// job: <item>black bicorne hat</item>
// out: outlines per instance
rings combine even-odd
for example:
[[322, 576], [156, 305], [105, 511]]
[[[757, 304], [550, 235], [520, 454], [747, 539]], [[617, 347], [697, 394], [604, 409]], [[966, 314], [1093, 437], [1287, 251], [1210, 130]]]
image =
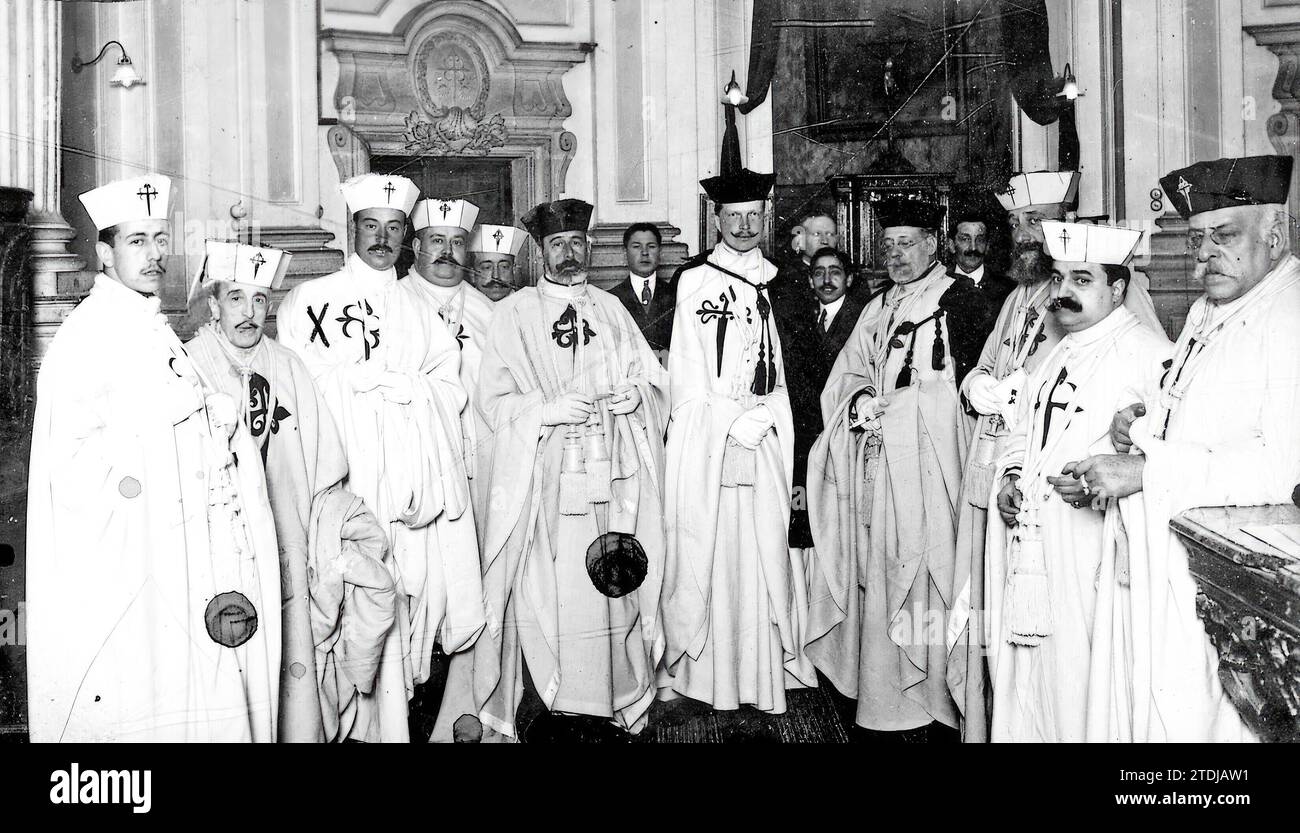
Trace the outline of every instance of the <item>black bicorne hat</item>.
[[896, 195], [892, 195], [870, 202], [882, 229], [906, 226], [939, 231], [943, 223], [944, 207], [925, 200]]
[[580, 199], [567, 198], [537, 205], [521, 218], [521, 222], [537, 243], [541, 245], [547, 236], [566, 231], [588, 231], [591, 216], [594, 210], [592, 205]]
[[772, 189], [775, 178], [774, 174], [756, 173], [744, 167], [737, 171], [707, 178], [699, 182], [713, 202], [720, 205], [765, 200]]
[[1293, 160], [1290, 156], [1264, 155], [1239, 158], [1225, 158], [1197, 163], [1171, 172], [1160, 179], [1161, 186], [1176, 210], [1185, 220], [1196, 214], [1231, 207], [1267, 204], [1285, 204], [1288, 199]]

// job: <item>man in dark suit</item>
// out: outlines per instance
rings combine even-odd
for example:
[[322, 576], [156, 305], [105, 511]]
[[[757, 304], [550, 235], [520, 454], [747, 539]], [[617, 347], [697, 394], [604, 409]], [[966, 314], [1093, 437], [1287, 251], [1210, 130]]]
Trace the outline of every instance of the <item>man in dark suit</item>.
[[641, 222], [630, 225], [624, 232], [623, 243], [629, 276], [609, 290], [628, 310], [652, 349], [665, 365], [671, 340], [676, 292], [676, 280], [658, 281], [656, 273], [660, 261], [661, 233], [655, 224]]
[[1003, 275], [987, 262], [988, 246], [988, 220], [982, 213], [972, 211], [956, 215], [949, 228], [949, 250], [955, 260], [948, 273], [968, 276], [984, 296], [993, 312], [989, 322], [991, 327], [1006, 298], [1015, 287], [1015, 282]]
[[866, 302], [849, 291], [853, 283], [853, 266], [845, 253], [831, 247], [824, 247], [812, 254], [808, 278], [816, 303], [813, 315], [817, 325], [813, 331], [818, 341], [820, 361], [817, 366], [816, 387], [819, 393], [839, 352], [849, 337]]

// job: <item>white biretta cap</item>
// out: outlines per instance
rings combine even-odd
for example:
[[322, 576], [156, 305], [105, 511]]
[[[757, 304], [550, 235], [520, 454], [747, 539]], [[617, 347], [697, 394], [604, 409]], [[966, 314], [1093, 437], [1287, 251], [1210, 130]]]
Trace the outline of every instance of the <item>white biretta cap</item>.
[[80, 195], [80, 199], [98, 230], [104, 230], [125, 222], [150, 219], [167, 219], [171, 192], [171, 182], [168, 177], [156, 174], [149, 174], [144, 176], [115, 181]]
[[446, 200], [431, 198], [417, 202], [411, 217], [412, 230], [417, 232], [428, 227], [457, 227], [471, 233], [480, 210], [477, 206], [463, 199]]
[[362, 174], [342, 183], [340, 187], [348, 207], [350, 213], [354, 214], [362, 210], [381, 208], [392, 208], [400, 210], [409, 218], [419, 195], [418, 187], [409, 179], [396, 175]]
[[291, 253], [278, 249], [258, 247], [229, 241], [205, 240], [205, 256], [192, 282], [189, 295], [191, 299], [204, 287], [219, 281], [235, 282], [268, 290], [279, 289], [287, 272], [292, 257]]
[[1055, 260], [1071, 262], [1084, 262], [1102, 265], [1124, 265], [1135, 249], [1144, 234], [1141, 230], [1105, 225], [1063, 222], [1044, 220], [1042, 225], [1047, 253]]
[[1078, 171], [1039, 171], [1012, 175], [1004, 192], [995, 195], [1004, 209], [1008, 211], [1025, 208], [1032, 205], [1046, 205], [1066, 203], [1074, 199], [1078, 187], [1079, 175]]
[[479, 227], [470, 242], [468, 250], [475, 253], [502, 254], [508, 254], [517, 257], [528, 236], [527, 232], [516, 227], [486, 224]]

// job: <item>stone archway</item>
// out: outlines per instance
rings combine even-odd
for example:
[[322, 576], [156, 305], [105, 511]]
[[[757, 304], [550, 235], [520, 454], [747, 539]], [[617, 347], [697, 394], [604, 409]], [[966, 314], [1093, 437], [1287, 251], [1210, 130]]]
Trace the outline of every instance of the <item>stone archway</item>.
[[594, 45], [581, 43], [526, 42], [508, 18], [485, 2], [448, 0], [420, 7], [399, 22], [391, 35], [339, 30], [322, 31], [322, 40], [337, 57], [340, 73], [333, 100], [341, 118], [328, 131], [327, 142], [341, 179], [371, 171], [371, 157], [465, 157], [509, 160], [513, 200], [516, 217], [536, 203], [556, 198], [564, 189], [566, 174], [576, 150], [576, 137], [562, 126], [573, 111], [560, 82], [565, 71], [586, 59]]

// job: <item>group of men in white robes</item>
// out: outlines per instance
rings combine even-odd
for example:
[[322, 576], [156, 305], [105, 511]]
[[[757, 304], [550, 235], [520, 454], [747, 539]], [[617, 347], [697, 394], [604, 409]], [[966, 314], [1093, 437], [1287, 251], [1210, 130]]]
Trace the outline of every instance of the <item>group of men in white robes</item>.
[[[808, 457], [808, 510], [814, 548], [789, 546], [794, 440], [783, 338], [799, 338], [759, 233], [773, 176], [742, 169], [706, 179], [720, 242], [681, 271], [666, 370], [621, 302], [589, 282], [591, 204], [569, 198], [539, 205], [522, 218], [545, 267], [538, 285], [510, 291], [524, 230], [476, 224], [478, 207], [462, 199], [424, 199], [403, 176], [369, 174], [344, 183], [353, 247], [342, 271], [294, 286], [277, 309], [278, 342], [265, 335], [272, 295], [287, 274], [288, 252], [209, 240], [191, 290], [212, 317], [183, 347], [158, 309], [168, 247], [170, 181], [156, 174], [112, 183], [82, 197], [99, 230], [103, 273], [55, 338], [40, 375], [29, 496], [30, 723], [33, 740], [407, 741], [416, 687], [446, 677], [432, 740], [520, 740], [523, 703], [637, 733], [657, 697], [784, 713], [787, 689], [817, 686], [818, 672], [855, 704], [854, 722], [866, 731], [961, 730], [965, 740], [1194, 740], [1251, 738], [1217, 681], [1217, 659], [1196, 617], [1186, 554], [1167, 524], [1191, 506], [1283, 502], [1300, 474], [1300, 439], [1293, 427], [1300, 395], [1300, 262], [1291, 255], [1285, 209], [1291, 159], [1259, 156], [1194, 164], [1161, 180], [1184, 218], [1205, 288], [1175, 346], [1162, 333], [1142, 277], [1127, 269], [1142, 232], [1065, 220], [1077, 173], [1018, 173], [999, 197], [1012, 219], [1014, 290], [996, 315], [971, 281], [938, 261], [942, 206], [899, 195], [874, 200], [889, 280], [868, 302], [820, 393], [824, 428]], [[393, 268], [409, 229], [416, 262], [404, 277]]]

